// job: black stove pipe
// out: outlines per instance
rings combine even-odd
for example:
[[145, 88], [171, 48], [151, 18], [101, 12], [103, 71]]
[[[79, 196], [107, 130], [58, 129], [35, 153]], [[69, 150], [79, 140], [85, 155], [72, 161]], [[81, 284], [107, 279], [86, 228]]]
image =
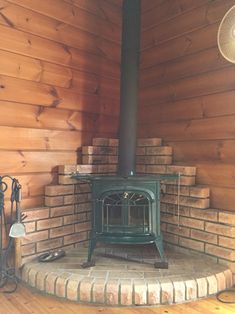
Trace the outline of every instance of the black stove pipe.
[[118, 171], [118, 175], [125, 177], [131, 176], [135, 174], [136, 156], [137, 128], [138, 91], [139, 54], [140, 50], [140, 30], [141, 8], [141, 0], [123, 0], [122, 42], [121, 59], [121, 73], [120, 96], [120, 115], [119, 138], [119, 152]]

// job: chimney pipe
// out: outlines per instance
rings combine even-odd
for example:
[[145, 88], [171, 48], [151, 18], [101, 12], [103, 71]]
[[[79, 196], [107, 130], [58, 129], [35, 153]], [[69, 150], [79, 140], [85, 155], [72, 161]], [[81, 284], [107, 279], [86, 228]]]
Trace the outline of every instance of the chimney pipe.
[[141, 8], [141, 0], [123, 0], [122, 42], [121, 59], [121, 73], [120, 96], [120, 115], [119, 138], [119, 152], [118, 171], [118, 175], [125, 177], [131, 176], [135, 174], [136, 157], [137, 127], [138, 92], [139, 55], [140, 51], [140, 30]]

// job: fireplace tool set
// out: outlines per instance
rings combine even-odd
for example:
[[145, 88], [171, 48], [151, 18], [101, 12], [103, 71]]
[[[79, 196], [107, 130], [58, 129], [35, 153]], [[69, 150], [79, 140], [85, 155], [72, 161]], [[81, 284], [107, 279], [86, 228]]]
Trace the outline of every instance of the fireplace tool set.
[[[10, 293], [14, 292], [17, 288], [18, 282], [14, 265], [13, 251], [14, 245], [14, 238], [20, 238], [25, 236], [25, 227], [22, 222], [26, 217], [26, 215], [22, 215], [20, 206], [21, 196], [21, 186], [18, 180], [8, 175], [0, 176], [0, 288], [2, 288], [9, 285], [10, 288], [3, 291], [5, 293]], [[6, 181], [11, 181], [11, 189], [10, 202], [11, 206], [9, 215], [6, 214], [5, 203], [5, 194], [9, 187]]]

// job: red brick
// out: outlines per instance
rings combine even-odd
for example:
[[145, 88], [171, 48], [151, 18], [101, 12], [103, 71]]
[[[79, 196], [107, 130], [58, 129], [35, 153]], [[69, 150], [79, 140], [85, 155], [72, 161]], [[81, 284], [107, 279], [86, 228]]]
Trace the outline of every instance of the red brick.
[[77, 169], [77, 165], [60, 165], [58, 168], [58, 173], [61, 174], [68, 174], [75, 173]]
[[153, 280], [150, 283], [150, 280], [148, 280], [148, 304], [151, 305], [159, 304], [160, 302], [160, 296], [161, 288], [160, 283], [157, 282]]
[[147, 165], [146, 167], [146, 171], [147, 173], [160, 174], [165, 174], [166, 172], [166, 166], [164, 165]]
[[75, 243], [87, 240], [87, 232], [82, 232], [78, 233], [75, 233], [70, 235], [64, 236], [64, 245], [71, 244], [71, 243]]
[[223, 248], [221, 247], [209, 244], [206, 244], [205, 251], [207, 253], [215, 256], [218, 257], [232, 261], [234, 261], [235, 259], [235, 251], [232, 249]]
[[197, 284], [195, 280], [193, 279], [191, 280], [187, 280], [185, 281], [186, 291], [186, 300], [193, 300], [197, 298]]
[[168, 146], [157, 146], [155, 147], [146, 147], [146, 155], [153, 155], [162, 156], [160, 155], [167, 156], [171, 156], [172, 154], [172, 147]]
[[167, 173], [171, 173], [176, 174], [180, 173], [182, 175], [191, 176], [195, 176], [196, 174], [196, 167], [183, 166], [175, 165], [169, 165], [171, 166], [167, 166]]
[[64, 185], [68, 185], [75, 184], [77, 183], [77, 179], [71, 177], [71, 173], [68, 174], [70, 175], [61, 175], [61, 173], [58, 177], [58, 180], [59, 184]]
[[184, 236], [189, 237], [190, 235], [190, 229], [188, 228], [183, 227], [174, 225], [167, 224], [167, 232], [173, 233], [175, 234]]
[[234, 249], [235, 251], [235, 239], [233, 238], [226, 237], [220, 236], [219, 237], [219, 246], [225, 247], [227, 248]]
[[190, 239], [180, 237], [179, 240], [179, 245], [185, 247], [198, 251], [204, 252], [204, 243], [202, 242], [197, 241]]
[[21, 246], [21, 252], [22, 256], [25, 256], [35, 254], [36, 250], [35, 243], [30, 244]]
[[83, 193], [90, 193], [91, 191], [90, 185], [86, 183], [80, 183], [82, 184], [77, 184], [75, 185], [75, 189], [74, 193], [76, 194]]
[[85, 223], [81, 223], [75, 224], [75, 232], [80, 232], [88, 230], [92, 229], [91, 228], [91, 222], [83, 222]]
[[178, 235], [176, 235], [169, 233], [164, 232], [163, 234], [164, 236], [164, 241], [175, 244], [178, 244], [179, 239]]
[[24, 222], [35, 221], [35, 220], [44, 219], [49, 217], [49, 209], [47, 207], [43, 207], [39, 209], [34, 208], [36, 209], [24, 210], [23, 213], [27, 216], [24, 220]]
[[54, 294], [55, 292], [55, 284], [57, 279], [59, 275], [59, 274], [55, 272], [52, 272], [48, 274], [45, 281], [45, 291], [50, 294]]
[[97, 278], [99, 279], [95, 279], [92, 289], [92, 301], [96, 303], [100, 304], [104, 303], [105, 299], [105, 279], [101, 279]]
[[62, 217], [57, 217], [59, 218], [51, 218], [37, 221], [37, 230], [41, 230], [48, 229], [60, 226], [62, 225]]
[[202, 231], [198, 230], [196, 230], [192, 229], [191, 232], [191, 238], [194, 239], [209, 243], [216, 244], [217, 244], [218, 238], [218, 236], [217, 235]]
[[73, 194], [74, 192], [74, 185], [49, 185], [45, 187], [45, 195], [48, 196], [56, 196], [69, 194]]
[[[235, 225], [235, 213], [233, 212], [220, 211], [219, 214], [219, 222], [230, 225]], [[234, 233], [234, 238], [235, 236], [235, 231]]]
[[225, 275], [222, 271], [221, 273], [217, 273], [216, 275], [217, 283], [218, 291], [220, 291], [226, 289], [226, 280]]
[[38, 270], [36, 269], [31, 268], [28, 274], [28, 283], [31, 287], [35, 287], [36, 285], [36, 278]]
[[173, 281], [174, 291], [174, 302], [177, 303], [184, 302], [186, 298], [185, 291], [185, 285], [183, 281]]
[[119, 299], [118, 301], [119, 293], [119, 280], [118, 280], [112, 279], [114, 280], [108, 280], [107, 284], [106, 285], [106, 301], [108, 305], [118, 305]]
[[199, 298], [204, 297], [208, 295], [207, 284], [208, 286], [206, 278], [200, 278], [196, 279], [196, 280], [198, 287], [198, 296]]
[[205, 229], [207, 231], [213, 233], [230, 237], [234, 237], [234, 235], [235, 227], [231, 227], [231, 226], [224, 225], [217, 223], [206, 222]]
[[46, 251], [57, 248], [61, 247], [63, 243], [63, 239], [62, 238], [58, 238], [56, 239], [51, 239], [43, 241], [38, 242], [37, 245], [37, 252], [41, 252]]
[[215, 276], [213, 275], [206, 277], [208, 284], [208, 293], [209, 295], [217, 293], [218, 289], [217, 284], [217, 280]]
[[50, 216], [52, 217], [56, 217], [60, 216], [69, 215], [74, 213], [74, 205], [68, 205], [64, 206], [54, 207], [50, 209]]
[[82, 222], [87, 220], [87, 214], [85, 213], [76, 213], [78, 214], [68, 215], [63, 217], [64, 225], [72, 224], [73, 223]]
[[92, 141], [92, 145], [97, 146], [109, 146], [109, 139], [107, 138], [93, 138]]
[[83, 277], [79, 275], [75, 275], [73, 274], [69, 279], [67, 286], [67, 298], [70, 300], [74, 301], [78, 301], [78, 290], [80, 282]]
[[59, 206], [64, 204], [64, 197], [62, 196], [46, 196], [45, 199], [45, 205], [48, 206]]
[[34, 221], [30, 222], [28, 222], [24, 223], [25, 228], [26, 230], [26, 234], [36, 231], [36, 222]]
[[74, 225], [68, 225], [66, 226], [58, 227], [50, 230], [50, 238], [53, 238], [62, 236], [66, 235], [71, 234], [74, 232]]
[[132, 300], [133, 288], [131, 280], [126, 280], [122, 279], [120, 283], [121, 283], [121, 289], [120, 293], [121, 297], [120, 296], [121, 305], [130, 305], [132, 304]]
[[91, 302], [91, 292], [94, 280], [93, 278], [85, 278], [81, 280], [80, 287], [79, 291], [80, 301], [85, 302]]
[[57, 278], [55, 286], [55, 294], [56, 296], [65, 298], [66, 296], [66, 285], [70, 276], [71, 276], [71, 273], [65, 273], [67, 272], [63, 273]]
[[200, 219], [205, 220], [216, 222], [217, 221], [218, 211], [214, 209], [205, 209], [207, 210], [192, 208], [190, 211], [190, 213], [191, 217]]
[[193, 197], [206, 198], [210, 197], [210, 191], [209, 187], [203, 187], [196, 185], [198, 186], [190, 187], [189, 194], [189, 195]]
[[204, 228], [204, 221], [199, 220], [190, 218], [182, 217], [180, 217], [180, 224], [184, 226], [203, 230]]
[[147, 286], [144, 280], [134, 280], [134, 304], [137, 305], [142, 305], [147, 303]]
[[164, 304], [169, 304], [173, 303], [173, 286], [172, 282], [168, 281], [162, 281], [160, 282], [161, 286], [161, 303]]
[[146, 148], [144, 147], [137, 147], [136, 150], [136, 155], [139, 156], [147, 154], [146, 153]]
[[161, 146], [162, 142], [162, 139], [160, 138], [141, 138], [143, 139], [138, 139], [137, 142], [137, 146]]
[[25, 236], [27, 237], [22, 238], [22, 243], [23, 245], [26, 244], [34, 242], [37, 242], [48, 239], [48, 230], [44, 230], [46, 231], [40, 231], [28, 234], [28, 235]]

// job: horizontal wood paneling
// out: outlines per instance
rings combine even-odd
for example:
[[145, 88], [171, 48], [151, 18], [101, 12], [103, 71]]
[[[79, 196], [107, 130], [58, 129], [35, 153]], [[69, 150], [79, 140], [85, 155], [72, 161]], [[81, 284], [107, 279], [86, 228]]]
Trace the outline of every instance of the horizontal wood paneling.
[[[7, 26], [14, 26], [14, 28], [22, 31], [55, 41], [68, 46], [109, 58], [114, 60], [118, 60], [120, 52], [119, 45], [112, 42], [107, 39], [103, 39], [96, 35], [94, 35], [69, 25], [65, 23], [61, 23], [56, 20], [37, 13], [4, 0], [0, 0], [0, 6], [2, 7], [1, 11], [0, 24]], [[120, 16], [120, 15], [115, 9], [114, 11]], [[93, 3], [97, 5], [98, 1]], [[102, 16], [102, 11], [99, 12]], [[94, 19], [91, 14], [91, 19]]]
[[116, 137], [118, 125], [119, 97], [119, 79], [121, 19], [121, 6], [114, 2], [103, 0], [49, 0], [45, 1], [23, 0], [0, 0], [0, 29], [1, 33], [0, 54], [0, 175], [8, 173], [17, 177], [22, 185], [23, 195], [22, 205], [24, 208], [43, 205], [44, 187], [52, 182], [56, 183], [57, 177], [56, 171], [59, 164], [75, 164], [78, 158], [77, 151], [84, 145], [90, 144], [93, 137]]
[[[197, 182], [211, 187], [211, 207], [235, 210], [234, 176], [235, 166], [235, 105], [235, 94], [234, 90], [235, 82], [235, 67], [220, 56], [216, 43], [218, 27], [221, 19], [227, 10], [235, 4], [235, 0], [199, 1], [165, 1], [143, 12], [143, 21], [147, 21], [143, 24], [142, 36], [140, 108], [139, 121], [139, 135], [147, 137], [163, 137], [165, 144], [173, 146], [175, 164], [197, 165]], [[159, 16], [159, 20], [153, 19]]]
[[78, 7], [66, 2], [62, 0], [59, 0], [59, 5], [57, 0], [49, 0], [45, 1], [29, 0], [9, 0], [9, 2], [13, 3], [32, 10], [33, 11], [75, 27], [96, 35], [102, 38], [108, 38], [113, 41], [120, 41], [120, 30], [118, 26], [114, 24], [109, 21], [94, 15]]

